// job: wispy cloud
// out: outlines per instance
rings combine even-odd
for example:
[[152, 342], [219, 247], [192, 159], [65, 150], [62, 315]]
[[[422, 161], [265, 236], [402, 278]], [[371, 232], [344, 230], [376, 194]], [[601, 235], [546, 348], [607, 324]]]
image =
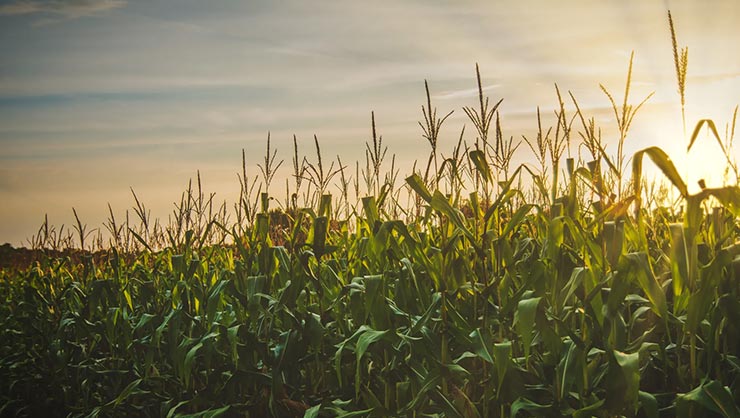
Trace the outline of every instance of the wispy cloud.
[[[439, 94], [434, 96], [434, 98], [442, 100], [451, 99], [464, 98], [477, 96], [479, 92], [477, 88], [472, 88], [461, 90], [451, 91]], [[491, 85], [485, 86], [482, 88], [483, 92], [495, 89], [501, 86], [500, 84], [493, 84]]]
[[15, 0], [8, 4], [0, 5], [0, 16], [13, 16], [43, 14], [48, 14], [63, 18], [70, 19], [91, 16], [101, 12], [124, 7], [128, 2], [125, 0]]
[[696, 75], [689, 75], [689, 79], [698, 82], [704, 82], [709, 83], [714, 82], [718, 82], [735, 79], [740, 77], [740, 72], [726, 72], [724, 73], [708, 73]]

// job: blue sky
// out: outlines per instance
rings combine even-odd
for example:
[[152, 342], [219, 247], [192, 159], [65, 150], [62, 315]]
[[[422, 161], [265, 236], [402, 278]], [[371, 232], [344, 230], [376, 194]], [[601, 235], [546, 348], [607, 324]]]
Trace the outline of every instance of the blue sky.
[[[157, 216], [166, 217], [189, 179], [200, 169], [206, 189], [231, 202], [238, 189], [236, 174], [245, 147], [252, 172], [256, 175], [268, 130], [281, 158], [290, 159], [292, 135], [296, 134], [304, 151], [309, 152], [316, 133], [326, 154], [340, 154], [345, 162], [359, 159], [370, 132], [370, 111], [375, 110], [380, 133], [402, 165], [408, 169], [414, 159], [426, 159], [426, 146], [418, 126], [426, 78], [439, 111], [456, 110], [442, 132], [441, 150], [449, 149], [465, 121], [461, 106], [475, 104], [474, 66], [478, 61], [487, 91], [493, 100], [505, 98], [501, 109], [505, 133], [517, 137], [534, 134], [536, 105], [548, 116], [556, 103], [553, 82], [575, 94], [587, 114], [598, 118], [607, 137], [614, 124], [599, 82], [621, 97], [630, 52], [635, 50], [633, 97], [635, 101], [655, 90], [655, 94], [637, 120], [627, 145], [631, 151], [650, 145], [662, 146], [679, 162], [693, 158], [685, 156], [665, 8], [672, 8], [680, 43], [689, 46], [688, 123], [710, 116], [722, 127], [740, 99], [740, 57], [735, 52], [740, 34], [737, 23], [740, 7], [736, 1], [528, 1], [378, 1], [373, 3], [345, 1], [238, 1], [0, 0], [0, 200], [0, 242], [19, 244], [34, 232], [47, 212], [52, 223], [70, 225], [73, 205], [87, 223], [97, 227], [105, 218], [108, 201], [119, 214], [134, 204], [128, 188], [132, 186]], [[689, 167], [710, 166], [711, 147], [703, 147]]]

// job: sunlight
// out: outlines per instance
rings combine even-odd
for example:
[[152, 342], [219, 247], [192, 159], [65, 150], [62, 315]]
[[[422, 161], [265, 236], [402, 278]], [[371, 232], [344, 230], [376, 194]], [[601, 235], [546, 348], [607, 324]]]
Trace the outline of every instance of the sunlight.
[[[644, 144], [638, 147], [643, 148], [650, 145], [656, 145], [662, 148], [670, 157], [687, 186], [690, 194], [696, 193], [701, 190], [698, 182], [704, 179], [705, 187], [712, 188], [733, 185], [732, 175], [726, 176], [728, 165], [727, 160], [717, 140], [705, 125], [700, 131], [691, 149], [687, 151], [690, 137], [698, 121], [703, 119], [692, 112], [687, 115], [687, 124], [685, 137], [681, 126], [680, 113], [677, 107], [659, 110], [647, 108], [639, 128]], [[725, 141], [725, 120], [721, 117], [714, 119], [720, 137]], [[645, 170], [654, 173], [657, 179], [665, 178], [659, 174], [657, 168], [651, 163], [645, 163]], [[737, 154], [733, 150], [729, 150], [733, 154]]]
[[687, 152], [686, 148], [682, 147], [672, 157], [676, 166], [687, 185], [690, 193], [695, 193], [700, 190], [699, 181], [704, 180], [706, 188], [719, 187], [725, 185], [725, 173], [727, 166], [726, 158], [716, 139], [713, 135], [707, 133], [705, 128], [703, 128], [691, 149]]

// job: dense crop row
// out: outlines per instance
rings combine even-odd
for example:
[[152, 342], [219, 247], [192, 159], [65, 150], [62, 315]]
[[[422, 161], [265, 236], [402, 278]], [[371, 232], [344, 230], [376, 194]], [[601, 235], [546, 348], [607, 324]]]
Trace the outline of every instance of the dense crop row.
[[[432, 149], [426, 165], [397, 186], [394, 166], [384, 172], [385, 149], [374, 127], [365, 170], [356, 169], [355, 189], [364, 179], [367, 195], [353, 206], [347, 197], [351, 183], [341, 164], [325, 166], [316, 140], [318, 161], [294, 159], [296, 186], [280, 210], [270, 211], [270, 194], [256, 193], [245, 172], [240, 175], [243, 195], [232, 223], [199, 190], [185, 193], [170, 226], [155, 228], [138, 198], [135, 209], [142, 222], [137, 228], [109, 222], [112, 249], [96, 256], [86, 252], [43, 257], [27, 268], [6, 267], [0, 275], [0, 416], [306, 416], [400, 416], [407, 417], [546, 416], [739, 417], [740, 381], [740, 190], [735, 185], [691, 194], [664, 151], [651, 146], [626, 159], [622, 146], [638, 106], [628, 105], [629, 79], [622, 108], [613, 102], [620, 136], [617, 156], [607, 155], [596, 127], [577, 108], [569, 118], [560, 95], [556, 126], [527, 141], [541, 167], [508, 167], [518, 144], [502, 137], [497, 110], [483, 95], [479, 76], [479, 106], [464, 109], [477, 133], [470, 147], [462, 138], [448, 158], [437, 152], [437, 138], [445, 118], [438, 118], [428, 94], [422, 127]], [[669, 205], [641, 182], [645, 156], [660, 169], [680, 199]], [[278, 166], [268, 144], [261, 185], [267, 190]], [[570, 138], [578, 138], [587, 157], [570, 158]], [[327, 188], [339, 177], [341, 197], [334, 199]], [[732, 127], [723, 144], [731, 168]], [[80, 244], [85, 247], [86, 227], [78, 221]], [[301, 181], [310, 183], [299, 206]], [[404, 189], [412, 196], [409, 205], [400, 203]]]

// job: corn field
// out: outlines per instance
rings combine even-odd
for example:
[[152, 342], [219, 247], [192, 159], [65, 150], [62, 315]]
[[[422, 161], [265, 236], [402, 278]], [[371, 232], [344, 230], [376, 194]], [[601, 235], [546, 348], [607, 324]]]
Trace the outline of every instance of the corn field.
[[[248, 177], [246, 155], [240, 175], [241, 199], [230, 209], [202, 191], [200, 178], [185, 191], [167, 223], [151, 220], [146, 206], [136, 196], [132, 219], [117, 222], [111, 209], [106, 246], [80, 219], [66, 233], [45, 223], [31, 241], [39, 255], [31, 264], [0, 269], [0, 416], [303, 417], [675, 417], [740, 417], [740, 190], [733, 152], [734, 116], [722, 138], [712, 120], [700, 120], [686, 145], [691, 149], [704, 126], [725, 151], [729, 185], [692, 193], [666, 153], [655, 145], [626, 156], [623, 147], [633, 118], [645, 101], [630, 104], [631, 57], [624, 98], [616, 98], [602, 86], [618, 127], [616, 155], [607, 150], [594, 120], [583, 113], [575, 97], [556, 88], [558, 104], [553, 127], [544, 127], [538, 110], [536, 138], [508, 139], [502, 132], [498, 103], [485, 97], [477, 67], [478, 103], [463, 109], [471, 127], [448, 153], [436, 148], [447, 113], [439, 117], [427, 86], [420, 127], [431, 152], [403, 179], [373, 123], [364, 166], [346, 167], [340, 158], [323, 161], [319, 139], [314, 137], [315, 155], [302, 157], [295, 138], [293, 165], [283, 202], [273, 180], [281, 165], [268, 137], [265, 157], [256, 176]], [[666, 184], [644, 181], [643, 166], [656, 166]], [[536, 164], [513, 165], [513, 155], [520, 150], [533, 153]]]

